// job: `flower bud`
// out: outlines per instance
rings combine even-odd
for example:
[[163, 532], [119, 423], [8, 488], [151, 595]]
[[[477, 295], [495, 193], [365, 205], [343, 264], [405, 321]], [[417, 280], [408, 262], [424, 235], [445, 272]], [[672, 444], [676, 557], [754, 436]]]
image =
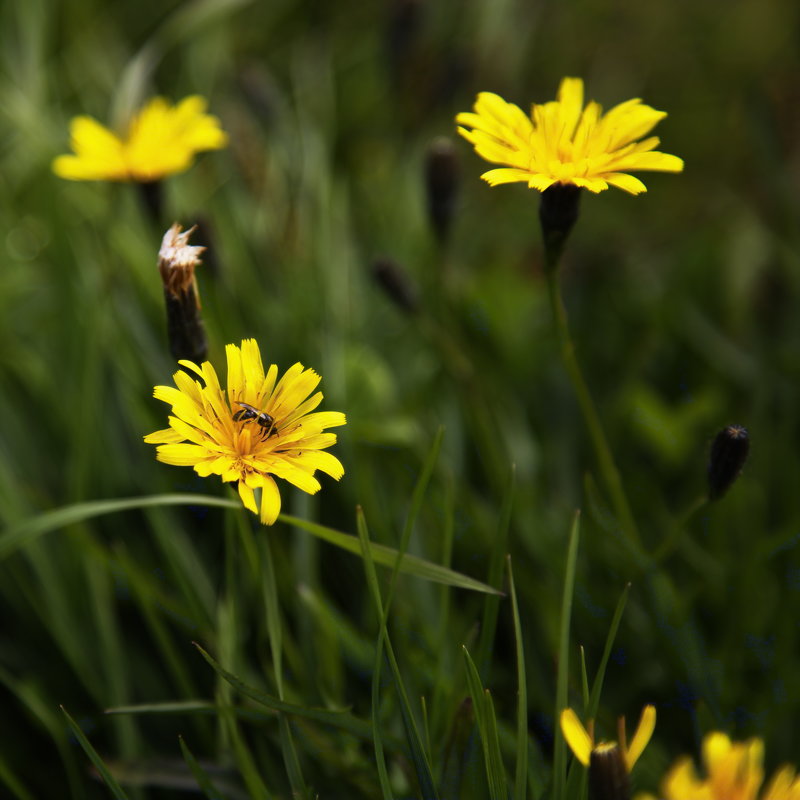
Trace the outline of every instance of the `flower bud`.
[[440, 243], [446, 242], [455, 210], [460, 173], [459, 161], [452, 141], [445, 137], [439, 137], [431, 143], [427, 152], [425, 166], [425, 178], [428, 215], [430, 223]]
[[739, 476], [748, 456], [749, 450], [749, 432], [741, 425], [729, 425], [716, 436], [710, 450], [708, 469], [709, 500], [713, 501], [722, 497]]
[[407, 314], [415, 314], [419, 309], [417, 292], [409, 277], [400, 265], [388, 258], [383, 257], [375, 260], [371, 266], [371, 273], [378, 284], [393, 303]]
[[629, 776], [624, 757], [620, 748], [615, 742], [598, 744], [591, 752], [589, 768], [589, 800], [630, 800], [630, 789]]

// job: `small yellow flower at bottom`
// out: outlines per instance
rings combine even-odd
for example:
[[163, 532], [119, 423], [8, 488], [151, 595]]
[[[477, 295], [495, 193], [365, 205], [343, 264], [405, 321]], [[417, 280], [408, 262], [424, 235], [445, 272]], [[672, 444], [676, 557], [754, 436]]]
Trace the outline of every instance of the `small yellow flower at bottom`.
[[[703, 743], [703, 760], [707, 776], [704, 780], [699, 778], [690, 757], [681, 757], [662, 780], [660, 797], [664, 800], [756, 800], [764, 778], [763, 766], [764, 746], [760, 739], [755, 738], [742, 742], [732, 742], [728, 736], [719, 732], [712, 732], [705, 736]], [[779, 769], [760, 796], [760, 800], [800, 800], [800, 779], [790, 765]], [[650, 795], [638, 795], [636, 800], [656, 800]]]
[[[190, 361], [178, 362], [202, 379], [202, 383], [181, 370], [174, 374], [175, 387], [155, 386], [154, 396], [173, 407], [168, 428], [144, 436], [145, 442], [159, 445], [156, 458], [164, 463], [192, 467], [201, 476], [220, 475], [224, 482], [237, 482], [240, 498], [247, 509], [260, 515], [261, 522], [270, 526], [277, 519], [281, 506], [280, 494], [274, 476], [286, 480], [309, 494], [315, 493], [322, 487], [314, 474], [317, 469], [338, 480], [345, 472], [338, 458], [324, 450], [336, 443], [337, 437], [324, 429], [347, 424], [342, 412], [314, 412], [324, 396], [319, 391], [308, 397], [321, 381], [320, 375], [296, 362], [278, 381], [278, 368], [273, 363], [265, 373], [258, 344], [250, 338], [240, 345], [227, 344], [227, 387], [222, 389], [214, 367], [206, 360], [200, 367]], [[260, 510], [254, 493], [258, 488], [260, 492]]]
[[92, 180], [152, 182], [186, 170], [191, 166], [197, 153], [226, 147], [228, 139], [217, 117], [206, 113], [207, 101], [200, 96], [194, 95], [185, 98], [174, 106], [162, 97], [153, 98], [132, 119], [125, 135], [119, 136], [89, 116], [75, 116], [70, 125], [72, 154], [57, 157], [52, 164], [53, 171], [60, 177], [71, 180]]
[[[578, 760], [585, 766], [589, 767], [592, 753], [610, 743], [602, 742], [595, 743], [594, 739], [593, 722], [589, 723], [588, 730], [583, 726], [573, 710], [569, 708], [562, 710], [560, 722], [564, 738]], [[627, 742], [624, 717], [619, 717], [618, 724], [619, 746], [629, 773], [652, 737], [656, 720], [656, 708], [652, 705], [647, 705], [643, 710], [630, 747], [628, 747]]]

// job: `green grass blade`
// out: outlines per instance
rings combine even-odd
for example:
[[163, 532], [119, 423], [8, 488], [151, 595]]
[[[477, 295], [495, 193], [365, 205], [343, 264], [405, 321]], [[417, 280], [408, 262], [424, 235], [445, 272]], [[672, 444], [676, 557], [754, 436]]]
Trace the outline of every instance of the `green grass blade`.
[[564, 800], [566, 756], [566, 743], [560, 729], [560, 715], [562, 710], [567, 707], [567, 699], [569, 664], [569, 646], [570, 628], [579, 537], [580, 512], [576, 511], [570, 531], [565, 575], [562, 598], [556, 697], [554, 715], [553, 800]]
[[463, 647], [467, 676], [467, 683], [472, 699], [481, 740], [488, 785], [491, 800], [507, 800], [507, 783], [500, 748], [495, 714], [490, 692], [483, 687], [479, 673], [466, 647]]
[[582, 700], [584, 708], [588, 705], [589, 696], [588, 676], [584, 648], [582, 644], [579, 649], [580, 653], [581, 679]]
[[[382, 653], [386, 626], [381, 625], [375, 650], [375, 660], [372, 673], [371, 690], [371, 706], [372, 726], [374, 733], [373, 743], [379, 780], [384, 800], [393, 800], [393, 795], [386, 765], [380, 717], [380, 677], [383, 658]], [[383, 622], [383, 610], [379, 587], [372, 557], [366, 521], [360, 506], [357, 510], [357, 528], [362, 549], [367, 586], [375, 604], [379, 620]]]
[[332, 711], [325, 709], [300, 706], [280, 700], [264, 692], [245, 684], [240, 678], [221, 667], [198, 643], [193, 644], [210, 666], [227, 682], [237, 691], [258, 703], [278, 712], [309, 719], [344, 730], [362, 739], [372, 739], [372, 729], [369, 724], [352, 716], [346, 711]]
[[527, 685], [524, 649], [518, 603], [514, 581], [511, 558], [509, 554], [507, 560], [509, 581], [516, 653], [516, 673], [518, 689], [517, 696], [517, 724], [516, 747], [515, 788], [514, 797], [518, 800], [523, 800], [526, 796], [528, 761], [528, 730]]
[[[425, 749], [414, 718], [386, 625], [386, 609], [382, 602], [375, 572], [368, 545], [368, 532], [363, 514], [359, 508], [358, 528], [363, 544], [363, 553], [368, 582], [381, 623], [376, 654], [376, 668], [373, 674], [373, 697], [378, 696], [381, 657], [384, 645], [398, 697], [408, 745], [421, 793], [424, 798], [434, 800], [438, 797], [430, 766], [426, 756]], [[410, 516], [414, 515], [413, 502]], [[423, 480], [427, 479], [423, 469]]]
[[598, 668], [586, 708], [586, 719], [592, 719], [596, 718], [606, 669], [627, 601], [631, 586], [629, 582], [625, 587], [616, 606], [609, 630], [600, 664]]
[[78, 740], [82, 748], [94, 765], [98, 772], [117, 800], [127, 800], [127, 796], [117, 781], [110, 772], [100, 757], [77, 724], [62, 705], [61, 710], [65, 717], [73, 733]]
[[[515, 484], [515, 471], [512, 467], [509, 483], [503, 500], [497, 532], [492, 545], [487, 583], [500, 591], [502, 586], [504, 562], [507, 552], [507, 543], [513, 504]], [[488, 682], [491, 661], [490, 657], [495, 637], [500, 603], [500, 596], [490, 595], [485, 598], [480, 638], [476, 656], [476, 662], [484, 682]]]
[[35, 796], [28, 791], [14, 773], [4, 759], [0, 754], [0, 783], [6, 787], [16, 800], [35, 800]]
[[184, 758], [198, 785], [208, 799], [209, 800], [223, 800], [223, 795], [216, 788], [207, 774], [196, 760], [182, 736], [179, 736], [178, 739]]

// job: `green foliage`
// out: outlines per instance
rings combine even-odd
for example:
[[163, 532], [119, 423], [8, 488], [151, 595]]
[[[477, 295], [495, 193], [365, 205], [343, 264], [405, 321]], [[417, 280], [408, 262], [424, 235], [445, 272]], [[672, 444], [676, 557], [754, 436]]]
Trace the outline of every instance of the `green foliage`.
[[[655, 791], [667, 767], [711, 729], [766, 739], [766, 769], [794, 759], [800, 600], [797, 494], [800, 390], [800, 236], [796, 222], [798, 3], [634, 4], [613, 11], [600, 1], [314, 2], [28, 0], [0, 5], [0, 248], [0, 420], [0, 681], [5, 719], [0, 734], [0, 792], [16, 798], [174, 798], [188, 790], [232, 798], [582, 797], [586, 783], [557, 730], [557, 712], [569, 704], [611, 736], [617, 716], [637, 717], [646, 701], [659, 707], [655, 737], [633, 772], [634, 787]], [[209, 246], [197, 275], [212, 361], [224, 373], [224, 345], [251, 336], [282, 370], [298, 360], [322, 374], [323, 408], [348, 414], [334, 450], [347, 472], [312, 498], [281, 484], [285, 515], [267, 530], [215, 479], [159, 463], [141, 437], [166, 425], [165, 407], [151, 396], [173, 373], [155, 254], [172, 221], [205, 223], [192, 240]], [[665, 150], [686, 159], [684, 175], [647, 175], [645, 196], [585, 195], [558, 276], [577, 357], [608, 439], [641, 541], [626, 536], [562, 362], [550, 312], [534, 193], [519, 185], [489, 189], [477, 176], [488, 167], [459, 139], [460, 185], [449, 239], [437, 240], [426, 216], [424, 155], [435, 136], [455, 137], [453, 117], [487, 89], [523, 106], [550, 98], [563, 75], [579, 75], [604, 108], [634, 96], [670, 113], [657, 129]], [[202, 93], [230, 135], [230, 145], [165, 183], [164, 217], [155, 224], [132, 184], [68, 183], [52, 175], [50, 161], [69, 148], [68, 120], [82, 113], [115, 125], [152, 94], [176, 99]], [[721, 501], [704, 505], [707, 448], [718, 430], [733, 422], [749, 429], [753, 452], [741, 478]], [[368, 267], [379, 255], [394, 259], [414, 288], [419, 309], [406, 314], [375, 284]], [[569, 522], [581, 507], [580, 549]]]

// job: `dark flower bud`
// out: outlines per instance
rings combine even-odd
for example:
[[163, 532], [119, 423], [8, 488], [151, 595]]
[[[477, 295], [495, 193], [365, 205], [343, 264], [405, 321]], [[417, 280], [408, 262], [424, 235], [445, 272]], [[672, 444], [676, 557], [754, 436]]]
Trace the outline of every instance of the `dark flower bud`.
[[406, 69], [409, 58], [421, 29], [422, 15], [421, 0], [391, 0], [386, 31], [386, 47], [391, 75], [395, 82], [399, 81], [401, 76]]
[[195, 275], [195, 267], [200, 263], [199, 256], [206, 247], [188, 245], [188, 239], [194, 228], [181, 234], [181, 226], [176, 223], [164, 235], [159, 253], [158, 267], [164, 288], [167, 318], [167, 331], [171, 354], [178, 360], [185, 359], [199, 364], [206, 360], [208, 347], [200, 309], [199, 295]]
[[378, 284], [393, 303], [406, 313], [415, 314], [419, 308], [417, 292], [409, 277], [400, 265], [388, 258], [378, 258], [371, 264], [371, 273]]
[[567, 238], [578, 217], [579, 211], [580, 187], [573, 184], [567, 184], [555, 183], [542, 192], [539, 213], [540, 222], [544, 241], [546, 267], [548, 271], [554, 270], [557, 266]]
[[602, 743], [591, 750], [589, 769], [589, 800], [630, 800], [630, 787], [628, 770], [620, 747], [615, 743]]
[[451, 140], [445, 137], [440, 137], [433, 141], [427, 151], [425, 166], [425, 176], [427, 207], [430, 223], [440, 243], [446, 242], [454, 214], [460, 177], [460, 165], [455, 148]]
[[747, 430], [739, 425], [730, 425], [721, 431], [715, 438], [710, 450], [708, 470], [709, 500], [716, 500], [722, 497], [739, 476], [748, 456], [749, 450], [749, 435]]

